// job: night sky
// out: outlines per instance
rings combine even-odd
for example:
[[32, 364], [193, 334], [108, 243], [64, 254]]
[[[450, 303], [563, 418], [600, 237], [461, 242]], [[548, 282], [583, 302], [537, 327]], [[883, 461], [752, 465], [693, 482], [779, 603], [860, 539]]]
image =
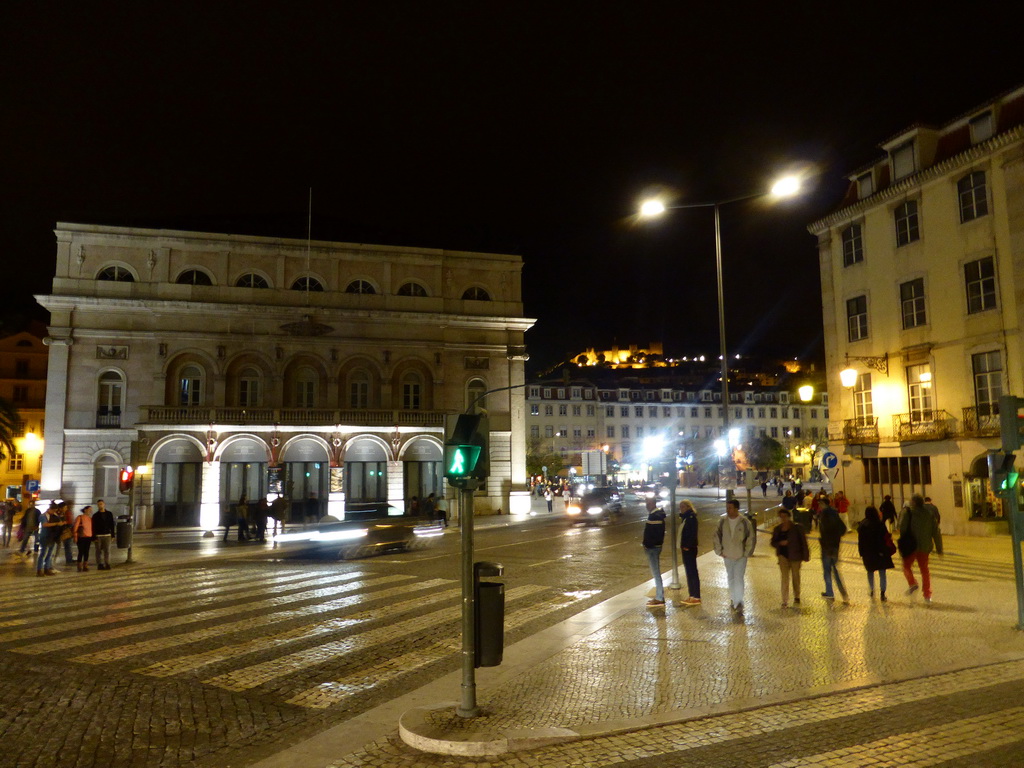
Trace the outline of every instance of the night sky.
[[667, 190], [680, 204], [721, 200], [767, 189], [776, 173], [799, 167], [810, 173], [806, 195], [783, 204], [738, 203], [721, 209], [730, 351], [799, 357], [822, 356], [817, 249], [805, 226], [838, 204], [849, 173], [882, 154], [876, 145], [915, 122], [943, 123], [1023, 81], [1018, 28], [1005, 17], [1006, 4], [974, 3], [953, 14], [936, 4], [549, 2], [541, 3], [134, 3], [90, 9], [90, 3], [5, 3], [0, 13], [0, 194], [6, 310], [21, 310], [50, 285], [54, 259], [53, 225], [58, 221], [174, 228], [304, 238], [311, 187], [313, 239], [517, 253], [523, 256], [526, 313], [540, 319], [526, 339], [537, 368], [585, 348], [663, 340], [668, 354], [715, 353], [718, 345], [712, 216], [709, 210], [678, 212], [660, 222], [639, 224], [632, 215], [645, 190]]

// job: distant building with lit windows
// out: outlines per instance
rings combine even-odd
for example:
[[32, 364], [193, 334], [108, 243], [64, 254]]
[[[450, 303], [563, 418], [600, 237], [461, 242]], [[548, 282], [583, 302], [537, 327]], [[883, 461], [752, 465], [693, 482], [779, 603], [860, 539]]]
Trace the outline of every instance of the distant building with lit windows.
[[50, 311], [46, 441], [42, 478], [44, 492], [84, 503], [99, 497], [119, 506], [127, 500], [118, 493], [117, 468], [133, 462], [147, 466], [135, 495], [143, 527], [214, 525], [243, 492], [250, 500], [280, 492], [297, 505], [314, 496], [322, 514], [386, 504], [403, 510], [413, 495], [446, 494], [441, 468], [445, 415], [463, 412], [484, 391], [506, 388], [479, 401], [489, 414], [491, 475], [476, 505], [484, 514], [527, 504], [522, 387], [526, 357], [523, 336], [533, 321], [522, 316], [519, 256], [58, 223], [56, 273], [51, 294], [37, 298]]
[[14, 406], [18, 415], [14, 437], [15, 451], [5, 457], [0, 467], [0, 487], [4, 494], [3, 499], [12, 498], [21, 501], [31, 481], [40, 481], [44, 446], [43, 435], [45, 416], [45, 399], [47, 376], [47, 350], [43, 342], [44, 329], [41, 324], [0, 339], [0, 395]]
[[1024, 362], [1021, 337], [1024, 300], [1024, 88], [1017, 88], [966, 113], [939, 128], [916, 124], [881, 144], [885, 156], [850, 175], [848, 193], [839, 208], [808, 228], [818, 238], [828, 382], [832, 405], [831, 446], [842, 458], [837, 483], [860, 509], [890, 494], [898, 505], [907, 503], [914, 492], [931, 496], [941, 513], [943, 531], [959, 534], [988, 534], [1007, 530], [1001, 501], [990, 494], [985, 451], [999, 447], [998, 397], [1003, 394], [1024, 395]]

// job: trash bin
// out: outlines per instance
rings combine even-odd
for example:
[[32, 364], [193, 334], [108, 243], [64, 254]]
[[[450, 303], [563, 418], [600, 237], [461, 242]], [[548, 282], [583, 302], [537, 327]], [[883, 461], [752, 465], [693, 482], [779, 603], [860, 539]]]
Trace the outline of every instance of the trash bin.
[[118, 549], [126, 549], [132, 546], [132, 524], [127, 516], [119, 516], [116, 526], [116, 545]]
[[800, 524], [805, 532], [810, 532], [812, 525], [812, 511], [803, 507], [797, 507], [794, 511], [794, 518], [797, 523]]
[[499, 564], [486, 562], [474, 563], [475, 601], [475, 667], [497, 666], [501, 664], [503, 656], [504, 626], [504, 582], [479, 581], [481, 576], [501, 576], [504, 567]]

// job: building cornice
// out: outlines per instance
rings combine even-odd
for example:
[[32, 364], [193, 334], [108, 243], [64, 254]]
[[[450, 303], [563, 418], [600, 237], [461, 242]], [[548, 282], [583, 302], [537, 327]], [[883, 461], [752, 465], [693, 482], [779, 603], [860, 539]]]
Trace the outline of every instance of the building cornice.
[[945, 175], [959, 167], [970, 164], [1024, 139], [1024, 124], [983, 142], [911, 176], [902, 179], [886, 188], [854, 204], [840, 209], [819, 220], [812, 222], [807, 228], [808, 232], [816, 236], [879, 205], [904, 196], [923, 185]]

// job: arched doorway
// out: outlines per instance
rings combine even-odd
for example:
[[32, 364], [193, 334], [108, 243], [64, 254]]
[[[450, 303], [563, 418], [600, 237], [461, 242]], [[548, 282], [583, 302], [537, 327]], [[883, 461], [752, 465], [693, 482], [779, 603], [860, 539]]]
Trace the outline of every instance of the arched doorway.
[[225, 524], [226, 516], [243, 494], [253, 503], [267, 495], [267, 472], [269, 459], [266, 445], [258, 439], [247, 437], [233, 439], [220, 454], [220, 492], [221, 524]]
[[325, 503], [329, 491], [330, 461], [326, 446], [317, 440], [306, 437], [301, 437], [288, 442], [283, 451], [281, 459], [284, 496], [291, 502], [291, 521], [300, 521], [306, 519], [313, 523], [326, 513]]
[[200, 510], [203, 456], [198, 445], [189, 439], [177, 438], [164, 443], [158, 447], [153, 460], [153, 527], [190, 527], [200, 525]]
[[345, 511], [366, 509], [372, 505], [387, 504], [387, 464], [388, 458], [385, 448], [377, 441], [366, 438], [354, 440], [345, 450]]
[[422, 499], [433, 493], [439, 498], [443, 495], [441, 471], [443, 458], [441, 448], [434, 441], [424, 438], [419, 438], [412, 441], [402, 454], [403, 464], [403, 479], [404, 497], [407, 501], [414, 495]]

